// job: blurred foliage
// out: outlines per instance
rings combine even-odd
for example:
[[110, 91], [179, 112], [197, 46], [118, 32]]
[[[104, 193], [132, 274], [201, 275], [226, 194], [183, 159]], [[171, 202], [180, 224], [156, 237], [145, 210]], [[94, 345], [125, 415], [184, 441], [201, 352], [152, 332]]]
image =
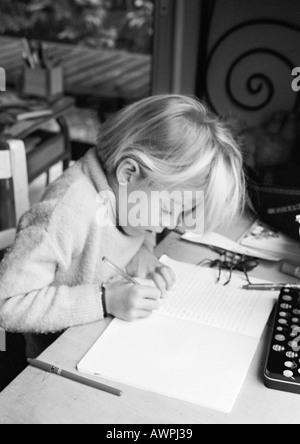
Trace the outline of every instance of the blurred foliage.
[[[25, 36], [32, 38], [84, 44], [94, 47], [120, 47], [139, 52], [150, 52], [153, 30], [153, 13], [154, 5], [153, 0], [132, 0], [131, 2], [119, 0], [0, 0], [0, 33]], [[112, 20], [111, 15], [117, 15], [118, 20]]]
[[123, 47], [133, 52], [137, 52], [148, 53], [152, 52], [152, 47], [154, 28], [154, 2], [147, 0], [135, 0], [134, 4], [135, 8], [126, 14], [125, 18], [121, 21], [118, 36], [118, 47]]

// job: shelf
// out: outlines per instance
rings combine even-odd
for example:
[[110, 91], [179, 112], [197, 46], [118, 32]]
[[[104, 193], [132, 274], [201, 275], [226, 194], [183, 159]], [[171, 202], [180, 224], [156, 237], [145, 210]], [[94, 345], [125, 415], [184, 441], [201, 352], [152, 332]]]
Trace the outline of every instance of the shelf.
[[[67, 159], [69, 154], [66, 151], [64, 139], [63, 135], [60, 133], [56, 133], [42, 130], [38, 130], [31, 134], [28, 138], [24, 140], [26, 148], [29, 183], [31, 182], [54, 165], [60, 161]], [[35, 146], [34, 140], [38, 141]]]

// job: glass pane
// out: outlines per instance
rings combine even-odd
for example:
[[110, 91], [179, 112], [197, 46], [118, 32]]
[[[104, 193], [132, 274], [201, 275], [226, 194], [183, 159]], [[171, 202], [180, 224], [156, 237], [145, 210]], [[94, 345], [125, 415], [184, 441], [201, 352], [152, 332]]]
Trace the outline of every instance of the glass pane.
[[[154, 22], [154, 0], [0, 0], [0, 66], [6, 70], [7, 86], [17, 88], [20, 84], [24, 62], [21, 57], [24, 50], [21, 38], [26, 37], [34, 42], [36, 40], [42, 41], [48, 64], [52, 66], [62, 65], [64, 72], [64, 92], [76, 98], [77, 104], [82, 113], [77, 113], [70, 117], [74, 125], [72, 129], [75, 137], [83, 138], [85, 132], [89, 140], [93, 140], [95, 132], [90, 133], [82, 123], [82, 116], [88, 128], [105, 119], [112, 113], [127, 104], [145, 97], [151, 94]], [[77, 125], [78, 131], [74, 130]]]

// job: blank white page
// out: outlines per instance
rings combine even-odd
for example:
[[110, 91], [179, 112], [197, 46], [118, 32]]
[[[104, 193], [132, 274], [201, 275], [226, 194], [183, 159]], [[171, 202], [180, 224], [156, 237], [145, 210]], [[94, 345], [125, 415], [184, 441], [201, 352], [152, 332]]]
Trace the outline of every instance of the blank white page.
[[78, 366], [79, 371], [99, 376], [114, 381], [169, 397], [227, 413], [231, 411], [242, 386], [258, 344], [257, 339], [205, 326], [195, 323], [155, 314], [152, 318], [131, 323], [127, 323], [120, 320], [114, 320], [94, 346]]

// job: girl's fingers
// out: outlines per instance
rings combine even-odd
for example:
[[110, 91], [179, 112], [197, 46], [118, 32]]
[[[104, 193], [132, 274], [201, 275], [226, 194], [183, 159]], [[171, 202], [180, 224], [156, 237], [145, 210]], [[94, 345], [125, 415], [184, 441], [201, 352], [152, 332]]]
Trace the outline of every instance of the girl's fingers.
[[161, 274], [165, 281], [167, 286], [167, 290], [171, 290], [176, 280], [176, 277], [174, 272], [171, 268], [167, 266], [160, 267], [162, 268], [157, 269], [157, 273]]
[[136, 319], [148, 318], [152, 315], [152, 311], [144, 310], [140, 310], [136, 312]]
[[140, 291], [139, 296], [144, 299], [150, 299], [156, 300], [160, 299], [161, 295], [156, 286], [142, 286], [137, 288]]
[[166, 296], [167, 285], [166, 281], [162, 275], [158, 273], [153, 273], [152, 276], [152, 278], [158, 289], [159, 289], [161, 293], [161, 297], [164, 299]]
[[150, 312], [158, 310], [160, 306], [159, 301], [160, 300], [147, 299], [143, 299], [141, 302], [139, 309], [143, 310], [150, 311]]
[[174, 283], [176, 280], [176, 275], [174, 271], [171, 267], [166, 266], [164, 266], [168, 269]]

